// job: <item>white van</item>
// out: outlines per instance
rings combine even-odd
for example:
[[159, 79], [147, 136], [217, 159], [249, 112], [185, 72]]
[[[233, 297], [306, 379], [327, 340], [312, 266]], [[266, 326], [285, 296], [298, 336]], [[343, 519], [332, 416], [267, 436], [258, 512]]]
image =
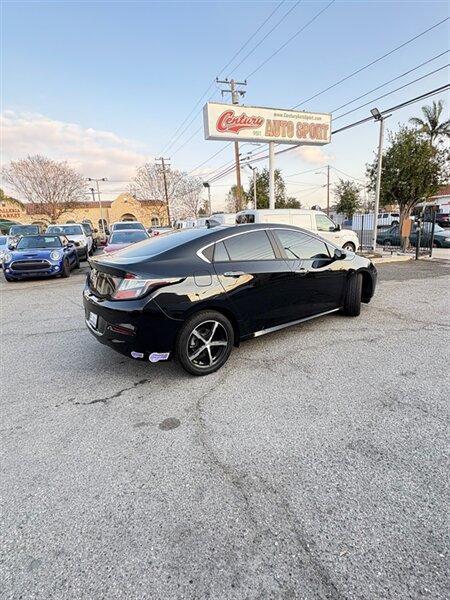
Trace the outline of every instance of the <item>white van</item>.
[[294, 225], [309, 230], [318, 235], [349, 251], [355, 252], [359, 246], [359, 240], [357, 234], [351, 230], [341, 229], [340, 225], [336, 225], [326, 214], [320, 211], [304, 209], [260, 209], [256, 210], [247, 210], [241, 211], [236, 214], [236, 224], [249, 223], [274, 223]]
[[236, 213], [213, 213], [207, 220], [215, 225], [219, 224], [220, 225], [232, 225], [236, 224]]

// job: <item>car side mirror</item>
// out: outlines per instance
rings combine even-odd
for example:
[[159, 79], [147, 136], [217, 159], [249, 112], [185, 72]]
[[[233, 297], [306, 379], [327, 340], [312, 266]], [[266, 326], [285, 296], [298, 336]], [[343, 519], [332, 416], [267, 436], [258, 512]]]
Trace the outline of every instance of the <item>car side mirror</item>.
[[342, 260], [346, 258], [346, 255], [344, 251], [336, 248], [334, 251], [333, 259], [336, 260]]
[[341, 231], [341, 227], [338, 223], [336, 226], [335, 224], [334, 231]]
[[8, 248], [9, 250], [13, 250], [15, 249], [15, 245], [13, 244], [8, 244]]

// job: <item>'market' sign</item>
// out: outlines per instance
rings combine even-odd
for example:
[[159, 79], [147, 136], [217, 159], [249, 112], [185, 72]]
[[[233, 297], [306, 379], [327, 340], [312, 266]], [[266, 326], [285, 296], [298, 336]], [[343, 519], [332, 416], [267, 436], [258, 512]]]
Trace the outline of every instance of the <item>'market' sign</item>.
[[271, 142], [293, 144], [323, 145], [329, 143], [331, 139], [331, 115], [324, 113], [316, 113], [259, 107], [234, 105], [219, 103], [208, 103], [203, 107], [205, 139], [212, 140], [239, 140], [259, 142]]

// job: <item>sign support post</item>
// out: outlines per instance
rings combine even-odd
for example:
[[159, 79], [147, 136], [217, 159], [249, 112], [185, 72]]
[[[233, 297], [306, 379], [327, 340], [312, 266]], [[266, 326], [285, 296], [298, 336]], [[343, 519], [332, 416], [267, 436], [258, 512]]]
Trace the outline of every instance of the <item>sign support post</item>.
[[274, 164], [275, 160], [274, 149], [274, 142], [269, 142], [269, 209], [275, 209], [275, 168]]

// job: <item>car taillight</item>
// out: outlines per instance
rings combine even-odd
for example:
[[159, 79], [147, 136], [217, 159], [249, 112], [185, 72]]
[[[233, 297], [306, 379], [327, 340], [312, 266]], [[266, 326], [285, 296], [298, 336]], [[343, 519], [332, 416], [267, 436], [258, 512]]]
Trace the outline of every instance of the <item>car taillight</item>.
[[117, 300], [134, 299], [141, 297], [150, 291], [154, 291], [155, 289], [181, 281], [181, 278], [172, 278], [148, 279], [140, 278], [132, 274], [127, 273], [123, 279], [116, 279], [117, 284], [114, 292], [110, 298]]

